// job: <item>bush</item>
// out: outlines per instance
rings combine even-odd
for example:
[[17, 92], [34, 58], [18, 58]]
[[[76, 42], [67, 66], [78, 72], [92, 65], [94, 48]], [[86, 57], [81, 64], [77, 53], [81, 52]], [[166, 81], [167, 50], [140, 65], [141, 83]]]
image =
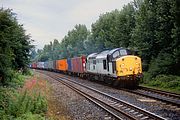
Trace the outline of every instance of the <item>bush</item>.
[[15, 119], [16, 120], [45, 120], [45, 118], [38, 114], [37, 114], [28, 113], [24, 114], [21, 116]]
[[25, 77], [30, 76], [34, 75], [32, 74], [34, 73], [30, 70], [27, 70], [25, 73], [21, 71], [16, 72], [18, 71], [9, 70], [9, 73], [8, 73], [10, 77], [9, 76], [7, 80], [6, 78], [5, 84], [4, 82], [3, 86], [13, 87], [11, 88], [17, 88], [22, 87], [24, 83]]
[[32, 97], [32, 94], [30, 97], [27, 93], [27, 91], [25, 91], [24, 94], [18, 94], [15, 99], [14, 97], [13, 100], [9, 107], [9, 110], [8, 110], [12, 115], [17, 117], [21, 116], [21, 115], [26, 113], [29, 112], [36, 114], [44, 114], [42, 113], [46, 112], [47, 108], [47, 104], [45, 98], [43, 97], [39, 94], [39, 96], [36, 96], [35, 93]]
[[22, 118], [20, 117], [23, 116], [27, 113], [37, 114], [44, 115], [44, 114], [47, 110], [47, 103], [45, 97], [44, 97], [39, 94], [39, 96], [38, 96], [34, 94], [34, 96], [29, 96], [26, 91], [22, 94], [19, 93], [14, 90], [7, 88], [0, 88], [0, 119]]
[[159, 53], [157, 58], [151, 60], [149, 68], [148, 73], [150, 73], [151, 77], [152, 78], [157, 76], [161, 74], [165, 74], [166, 75], [170, 74], [173, 75], [177, 75], [177, 70], [176, 70], [172, 67], [174, 67], [175, 64], [176, 66], [175, 59], [173, 56], [173, 55], [167, 53], [161, 52], [163, 53]]
[[18, 88], [23, 86], [24, 82], [25, 75], [24, 77], [24, 74], [23, 76], [21, 72], [17, 73], [18, 72], [14, 72], [12, 76], [12, 78], [9, 82], [8, 80], [8, 85], [9, 87]]
[[166, 90], [170, 90], [180, 92], [180, 78], [179, 76], [169, 75], [159, 75], [154, 78], [150, 79], [149, 75], [150, 77], [149, 73], [145, 73], [144, 76], [144, 84], [145, 84], [149, 86], [156, 87], [161, 89], [161, 88]]
[[35, 91], [33, 92], [26, 89], [18, 90], [17, 89], [23, 86], [25, 76], [24, 76], [20, 73], [14, 73], [14, 78], [10, 81], [8, 82], [9, 86], [8, 87], [4, 86], [1, 86], [0, 89], [0, 119], [4, 120], [9, 119], [13, 119], [22, 120], [26, 119], [29, 120], [44, 119], [44, 114], [47, 110], [47, 102], [45, 97], [43, 96], [38, 92], [38, 93]]

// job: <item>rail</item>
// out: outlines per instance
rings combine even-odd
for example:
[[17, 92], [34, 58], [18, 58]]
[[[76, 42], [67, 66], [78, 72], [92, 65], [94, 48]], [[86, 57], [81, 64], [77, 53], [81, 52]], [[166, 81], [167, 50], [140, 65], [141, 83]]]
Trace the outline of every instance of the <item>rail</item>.
[[[87, 99], [91, 101], [102, 108], [106, 111], [108, 112], [116, 118], [118, 119], [122, 119], [122, 115], [128, 118], [129, 119], [139, 120], [137, 119], [145, 120], [153, 119], [160, 120], [164, 120], [166, 119], [160, 116], [143, 109], [133, 105], [127, 102], [120, 99], [114, 97], [106, 93], [100, 91], [93, 88], [79, 83], [71, 80], [68, 78], [63, 77], [55, 74], [51, 75], [53, 74], [49, 72], [50, 73], [45, 73], [49, 76], [74, 90], [75, 91], [87, 98]], [[90, 92], [86, 92], [87, 90], [92, 92], [94, 93], [92, 94], [87, 94]], [[76, 86], [78, 85], [79, 87]], [[85, 88], [86, 90], [84, 90]]]

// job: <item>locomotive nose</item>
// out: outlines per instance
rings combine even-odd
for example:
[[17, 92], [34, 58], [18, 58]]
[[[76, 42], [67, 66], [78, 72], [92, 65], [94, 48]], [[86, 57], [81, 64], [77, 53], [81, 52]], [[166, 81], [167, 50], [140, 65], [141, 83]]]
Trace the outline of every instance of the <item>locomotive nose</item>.
[[135, 56], [125, 56], [117, 60], [117, 69], [118, 73], [117, 71], [118, 76], [127, 76], [136, 74], [141, 73], [142, 73], [141, 68], [141, 59], [139, 57]]
[[131, 67], [130, 66], [129, 71], [132, 71], [134, 69]]

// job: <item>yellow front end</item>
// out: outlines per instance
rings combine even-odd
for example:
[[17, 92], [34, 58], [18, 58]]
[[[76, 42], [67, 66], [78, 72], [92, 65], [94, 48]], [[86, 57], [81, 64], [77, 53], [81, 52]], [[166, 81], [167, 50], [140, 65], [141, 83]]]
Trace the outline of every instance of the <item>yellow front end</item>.
[[141, 58], [137, 57], [138, 56], [129, 55], [128, 56], [124, 56], [117, 59], [116, 62], [116, 73], [118, 77], [125, 77], [133, 75], [134, 76], [142, 75], [142, 69]]

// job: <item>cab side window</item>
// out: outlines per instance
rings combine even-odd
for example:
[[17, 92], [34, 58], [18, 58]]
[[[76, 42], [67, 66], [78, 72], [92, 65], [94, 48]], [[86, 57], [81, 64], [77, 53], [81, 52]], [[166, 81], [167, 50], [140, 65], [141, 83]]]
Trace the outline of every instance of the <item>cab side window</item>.
[[125, 50], [120, 50], [120, 55], [122, 56], [127, 55], [127, 51]]
[[93, 68], [95, 71], [96, 60], [93, 60]]
[[93, 64], [96, 64], [96, 60], [93, 60]]
[[113, 58], [117, 58], [120, 54], [119, 55], [119, 51], [117, 51], [113, 53]]
[[103, 60], [103, 68], [106, 69], [107, 69], [106, 62], [106, 60]]

